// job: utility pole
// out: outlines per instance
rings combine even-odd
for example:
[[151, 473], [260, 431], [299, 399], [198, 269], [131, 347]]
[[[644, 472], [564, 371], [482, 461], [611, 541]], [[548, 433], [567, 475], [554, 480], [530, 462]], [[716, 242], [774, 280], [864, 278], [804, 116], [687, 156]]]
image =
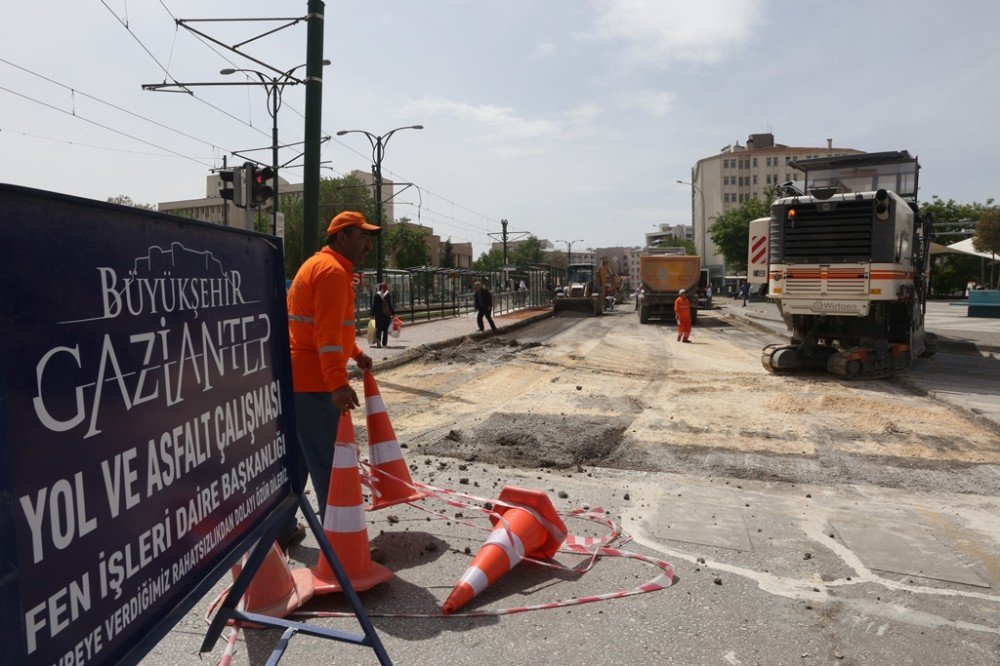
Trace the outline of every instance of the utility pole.
[[[229, 210], [229, 200], [223, 199], [223, 226], [229, 226], [228, 216]], [[223, 154], [222, 161], [222, 169], [223, 171], [227, 170], [227, 156]]]
[[506, 219], [501, 219], [502, 231], [503, 255], [503, 265], [506, 267], [508, 263], [508, 232], [507, 234], [508, 220]]
[[325, 3], [321, 0], [308, 0], [307, 27], [306, 96], [305, 107], [303, 197], [302, 248], [301, 261], [305, 261], [312, 253], [318, 235], [322, 99], [323, 41], [324, 17]]

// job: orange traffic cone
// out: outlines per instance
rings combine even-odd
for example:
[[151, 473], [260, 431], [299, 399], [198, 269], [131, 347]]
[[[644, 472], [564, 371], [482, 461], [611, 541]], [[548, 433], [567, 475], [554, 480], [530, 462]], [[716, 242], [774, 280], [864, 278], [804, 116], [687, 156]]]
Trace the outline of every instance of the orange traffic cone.
[[398, 504], [411, 502], [425, 497], [426, 493], [414, 490], [411, 476], [395, 434], [375, 379], [371, 372], [365, 372], [364, 377], [365, 401], [370, 460], [373, 468], [372, 495], [372, 502], [366, 509], [375, 510]]
[[[343, 412], [340, 417], [324, 520], [324, 532], [356, 591], [364, 591], [392, 578], [393, 572], [371, 560], [353, 424], [349, 412]], [[322, 594], [341, 591], [342, 588], [325, 556], [321, 554], [319, 561], [311, 570], [315, 593]]]
[[[285, 617], [309, 601], [314, 595], [314, 587], [311, 574], [303, 568], [292, 572], [280, 547], [274, 543], [237, 606], [237, 610], [276, 617]], [[231, 571], [234, 581], [240, 574], [250, 554], [246, 554], [239, 563], [233, 566]], [[244, 622], [244, 626], [255, 627]]]
[[462, 607], [489, 585], [493, 583], [515, 566], [525, 557], [550, 559], [565, 540], [567, 529], [547, 495], [541, 491], [506, 486], [500, 494], [499, 501], [522, 506], [510, 508], [498, 505], [494, 510], [497, 514], [501, 514], [506, 526], [495, 515], [490, 517], [495, 527], [467, 570], [443, 604], [442, 611], [446, 615], [451, 614]]

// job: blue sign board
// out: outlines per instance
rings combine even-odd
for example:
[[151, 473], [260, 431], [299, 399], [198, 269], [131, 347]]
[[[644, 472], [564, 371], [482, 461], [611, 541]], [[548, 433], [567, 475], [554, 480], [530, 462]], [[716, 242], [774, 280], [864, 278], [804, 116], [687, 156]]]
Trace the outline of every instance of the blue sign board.
[[82, 664], [137, 661], [136, 645], [162, 635], [249, 543], [254, 531], [292, 492], [289, 470], [296, 466], [281, 243], [271, 237], [144, 211], [0, 184], [0, 504], [0, 664]]

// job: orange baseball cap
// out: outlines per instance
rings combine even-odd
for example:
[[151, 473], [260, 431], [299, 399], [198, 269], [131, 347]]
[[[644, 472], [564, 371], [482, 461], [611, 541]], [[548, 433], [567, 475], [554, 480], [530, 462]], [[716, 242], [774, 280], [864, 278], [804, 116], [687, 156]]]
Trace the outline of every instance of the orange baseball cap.
[[331, 221], [328, 227], [327, 232], [328, 236], [336, 233], [348, 227], [354, 226], [370, 233], [376, 234], [381, 231], [381, 227], [375, 225], [369, 224], [362, 213], [355, 211], [344, 211], [335, 216]]

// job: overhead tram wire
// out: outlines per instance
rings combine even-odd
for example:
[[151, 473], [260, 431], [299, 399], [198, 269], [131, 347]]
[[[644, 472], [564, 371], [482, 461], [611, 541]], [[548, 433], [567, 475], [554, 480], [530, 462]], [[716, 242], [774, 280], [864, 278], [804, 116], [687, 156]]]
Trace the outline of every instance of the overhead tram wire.
[[119, 130], [83, 116], [77, 113], [72, 113], [43, 101], [39, 100], [2, 86], [0, 86], [0, 90], [13, 94], [51, 109], [89, 123], [101, 128], [139, 142], [170, 153], [173, 155], [189, 160], [211, 169], [213, 165], [203, 162], [198, 159], [185, 155], [170, 149]]
[[[4, 127], [0, 127], [0, 132], [4, 132], [39, 139], [75, 146], [115, 152], [156, 157], [173, 157], [173, 155], [162, 153], [156, 153], [145, 151], [138, 151], [86, 143], [37, 134]], [[193, 160], [204, 159], [187, 156]]]
[[223, 109], [198, 96], [191, 90], [183, 86], [172, 76], [168, 70], [152, 53], [131, 29], [107, 4], [104, 0], [100, 0], [112, 15], [127, 31], [150, 57], [163, 71], [167, 78], [175, 84], [182, 88], [184, 92], [191, 96], [192, 98], [209, 107], [265, 136], [269, 137], [269, 133], [253, 126], [245, 121]]
[[180, 135], [218, 150], [225, 150], [220, 146], [182, 131], [107, 101], [38, 73], [12, 62], [0, 56], [1, 62], [67, 90], [74, 94], [79, 95], [127, 114], [131, 116]]
[[[451, 217], [444, 217], [444, 219], [449, 219], [459, 224], [465, 224], [470, 227], [469, 231], [481, 234], [488, 238], [489, 228], [488, 223], [499, 224], [499, 220], [495, 220], [488, 216], [433, 192], [424, 188], [426, 193], [461, 209], [478, 216], [487, 221], [487, 225], [480, 227], [476, 226], [472, 223], [461, 222], [452, 215]], [[169, 71], [159, 62], [131, 30], [128, 26], [127, 22], [123, 22], [105, 2], [101, 1], [112, 15], [122, 24], [157, 64], [174, 83], [178, 82], [170, 75]], [[234, 62], [213, 47], [196, 33], [193, 33], [198, 40], [227, 63], [235, 67]], [[198, 97], [188, 89], [185, 89], [194, 97], [200, 101], [238, 120], [244, 124], [264, 134], [263, 130], [256, 128], [250, 123], [241, 120], [204, 100]], [[361, 157], [367, 159], [369, 156], [359, 151], [339, 140], [333, 139], [340, 145]], [[162, 0], [158, 0], [160, 4], [166, 12], [176, 24], [177, 18]], [[287, 104], [288, 109], [300, 116], [304, 118], [304, 115], [297, 109], [293, 105]], [[402, 181], [408, 180], [388, 169], [387, 168], [386, 172]], [[328, 136], [334, 136], [329, 132], [323, 132]], [[295, 167], [285, 166], [286, 169]], [[427, 207], [425, 210], [430, 211]]]

